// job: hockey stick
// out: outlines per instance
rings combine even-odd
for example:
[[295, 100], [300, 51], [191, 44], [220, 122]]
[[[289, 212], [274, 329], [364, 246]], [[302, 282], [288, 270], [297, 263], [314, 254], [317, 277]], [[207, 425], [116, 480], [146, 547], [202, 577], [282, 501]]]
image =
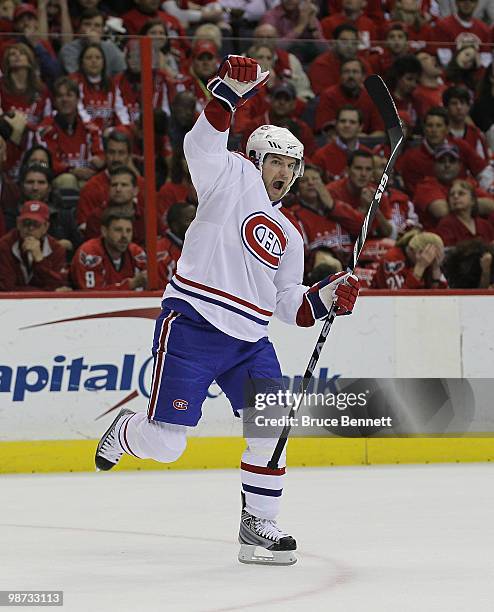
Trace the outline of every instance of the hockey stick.
[[[353, 273], [366, 240], [369, 227], [371, 227], [391, 173], [404, 141], [405, 133], [393, 100], [383, 80], [377, 75], [371, 75], [365, 81], [365, 86], [372, 100], [377, 107], [384, 122], [386, 131], [391, 147], [391, 153], [369, 208], [364, 219], [359, 236], [354, 246], [352, 263], [347, 267], [347, 272]], [[305, 393], [311, 380], [322, 350], [336, 315], [334, 303], [326, 318], [300, 386], [301, 398]], [[287, 423], [284, 427], [268, 465], [269, 469], [277, 469], [279, 460], [287, 441], [291, 428], [292, 417], [294, 417], [296, 409], [292, 406], [288, 418]]]

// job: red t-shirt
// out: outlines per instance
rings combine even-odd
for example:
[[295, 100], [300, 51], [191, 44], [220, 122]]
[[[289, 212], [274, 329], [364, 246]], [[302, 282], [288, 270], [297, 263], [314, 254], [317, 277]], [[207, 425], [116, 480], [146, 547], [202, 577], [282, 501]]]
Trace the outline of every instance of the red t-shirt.
[[413, 90], [413, 102], [419, 118], [423, 120], [428, 110], [434, 106], [442, 106], [442, 94], [448, 87], [444, 82], [434, 89], [420, 84]]
[[71, 263], [71, 277], [76, 288], [83, 290], [130, 290], [129, 281], [138, 271], [146, 269], [146, 255], [143, 249], [135, 243], [130, 243], [127, 250], [122, 254], [119, 264], [113, 261], [107, 251], [102, 238], [94, 238], [83, 243], [77, 250]]
[[490, 160], [490, 153], [485, 135], [476, 125], [466, 124], [463, 135], [457, 136], [451, 133], [451, 137], [465, 141], [480, 157], [486, 160]]
[[157, 195], [158, 225], [160, 234], [163, 236], [167, 228], [167, 214], [170, 207], [177, 202], [182, 202], [186, 200], [190, 192], [191, 187], [180, 183], [174, 183], [170, 181], [163, 184]]
[[384, 125], [375, 105], [374, 105], [366, 91], [362, 89], [356, 98], [347, 97], [339, 85], [334, 85], [327, 88], [321, 93], [316, 112], [315, 123], [315, 130], [319, 131], [336, 121], [337, 112], [340, 107], [349, 104], [358, 108], [362, 111], [363, 117], [363, 133], [370, 133], [376, 131], [384, 131]]
[[[422, 143], [419, 147], [407, 149], [397, 162], [397, 169], [400, 173], [404, 181], [408, 191], [413, 194], [416, 190], [417, 186], [424, 178], [433, 174], [434, 170], [434, 158], [433, 151], [424, 139]], [[475, 178], [487, 165], [487, 161], [483, 159], [464, 141], [460, 139], [448, 137], [445, 142], [457, 145], [460, 153], [461, 167], [460, 177], [465, 177], [467, 169]]]
[[42, 242], [41, 247], [44, 258], [40, 263], [31, 262], [27, 255], [21, 251], [20, 238], [17, 229], [13, 229], [0, 239], [0, 291], [52, 291], [67, 284], [68, 272], [65, 250], [53, 237], [46, 235]]
[[492, 242], [494, 239], [494, 229], [489, 222], [484, 219], [477, 217], [474, 218], [475, 228], [475, 233], [472, 233], [460, 220], [455, 214], [451, 213], [440, 219], [435, 230], [441, 237], [446, 247], [454, 246], [459, 242], [476, 238], [480, 238], [486, 242]]
[[[86, 239], [95, 238], [100, 235], [101, 219], [104, 209], [108, 206], [110, 186], [110, 177], [107, 171], [103, 170], [91, 178], [81, 189], [79, 201], [77, 208], [77, 225], [87, 224], [84, 233]], [[143, 178], [139, 176], [137, 178], [138, 194], [135, 209], [135, 219], [133, 223], [134, 232], [133, 239], [137, 244], [144, 244], [145, 240], [145, 201], [144, 197], [145, 191], [145, 183]]]
[[0, 80], [0, 107], [3, 113], [16, 110], [21, 111], [27, 115], [28, 123], [33, 129], [42, 121], [44, 117], [49, 117], [52, 113], [52, 105], [50, 95], [48, 89], [44, 86], [42, 91], [35, 94], [34, 99], [30, 100], [25, 94], [17, 94], [9, 92], [6, 87], [3, 76]]
[[178, 260], [181, 254], [183, 242], [176, 236], [168, 230], [165, 236], [159, 239], [157, 243], [158, 277], [160, 283], [162, 287], [166, 286], [173, 276], [175, 272]]
[[84, 122], [81, 118], [77, 117], [73, 131], [67, 131], [60, 126], [56, 116], [45, 118], [37, 129], [36, 136], [39, 143], [47, 147], [52, 155], [53, 167], [55, 174], [69, 171], [73, 168], [87, 167], [92, 156], [104, 157], [100, 131], [94, 124]]
[[121, 16], [125, 27], [129, 35], [137, 35], [144, 25], [150, 20], [159, 18], [166, 26], [171, 46], [174, 49], [182, 56], [186, 56], [191, 47], [188, 41], [185, 30], [177, 18], [163, 11], [159, 10], [152, 13], [143, 13], [138, 8], [134, 8]]
[[435, 40], [443, 42], [455, 43], [459, 35], [465, 32], [477, 36], [480, 42], [485, 43], [489, 43], [491, 38], [490, 29], [484, 22], [476, 18], [472, 18], [470, 24], [460, 21], [458, 15], [454, 14], [437, 20], [433, 31]]
[[447, 288], [447, 283], [444, 277], [437, 283], [432, 283], [429, 275], [425, 272], [421, 280], [415, 277], [413, 273], [413, 265], [409, 262], [402, 249], [398, 247], [394, 247], [385, 254], [378, 267], [372, 282], [372, 288], [393, 290], [406, 289], [442, 288]]
[[[311, 157], [313, 163], [324, 170], [327, 182], [332, 181], [342, 178], [347, 167], [349, 151], [342, 141], [337, 138], [327, 144], [319, 148]], [[355, 150], [370, 152], [369, 149], [358, 142]]]
[[[127, 109], [130, 119], [130, 124], [135, 124], [139, 120], [141, 112], [141, 80], [140, 75], [135, 76], [131, 73], [126, 71], [113, 76], [113, 83], [115, 90], [115, 95], [120, 98]], [[175, 93], [175, 88], [165, 72], [157, 69], [153, 71], [153, 92], [152, 105], [154, 109], [162, 109], [169, 117], [170, 113], [170, 105]]]

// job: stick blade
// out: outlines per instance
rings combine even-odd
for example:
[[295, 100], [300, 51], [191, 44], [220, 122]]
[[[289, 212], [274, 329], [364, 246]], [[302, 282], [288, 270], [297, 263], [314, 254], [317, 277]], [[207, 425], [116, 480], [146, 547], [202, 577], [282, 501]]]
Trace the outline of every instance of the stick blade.
[[364, 84], [369, 95], [379, 111], [385, 124], [386, 131], [392, 130], [392, 129], [397, 127], [402, 129], [401, 122], [393, 99], [386, 85], [381, 77], [375, 74], [373, 74], [366, 78]]

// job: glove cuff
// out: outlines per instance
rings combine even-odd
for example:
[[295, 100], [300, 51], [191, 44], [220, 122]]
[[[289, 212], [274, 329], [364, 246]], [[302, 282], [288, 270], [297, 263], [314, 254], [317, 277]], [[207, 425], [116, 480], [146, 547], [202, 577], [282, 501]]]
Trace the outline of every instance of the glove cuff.
[[216, 97], [227, 105], [231, 112], [235, 111], [237, 106], [241, 99], [241, 96], [237, 95], [218, 75], [208, 82], [207, 87], [214, 97]]
[[208, 102], [204, 110], [204, 113], [209, 123], [219, 132], [224, 132], [229, 129], [231, 122], [232, 115], [230, 111], [222, 101], [214, 98]]

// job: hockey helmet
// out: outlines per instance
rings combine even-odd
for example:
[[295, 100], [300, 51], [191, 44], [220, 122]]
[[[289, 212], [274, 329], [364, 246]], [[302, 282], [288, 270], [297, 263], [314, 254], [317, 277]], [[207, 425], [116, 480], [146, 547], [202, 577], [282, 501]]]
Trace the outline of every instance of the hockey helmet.
[[263, 125], [256, 129], [249, 137], [247, 142], [246, 151], [247, 157], [253, 161], [262, 174], [262, 166], [266, 155], [270, 153], [291, 157], [296, 160], [294, 175], [290, 183], [281, 197], [285, 195], [291, 187], [297, 178], [301, 177], [304, 172], [304, 146], [288, 129], [271, 125]]

